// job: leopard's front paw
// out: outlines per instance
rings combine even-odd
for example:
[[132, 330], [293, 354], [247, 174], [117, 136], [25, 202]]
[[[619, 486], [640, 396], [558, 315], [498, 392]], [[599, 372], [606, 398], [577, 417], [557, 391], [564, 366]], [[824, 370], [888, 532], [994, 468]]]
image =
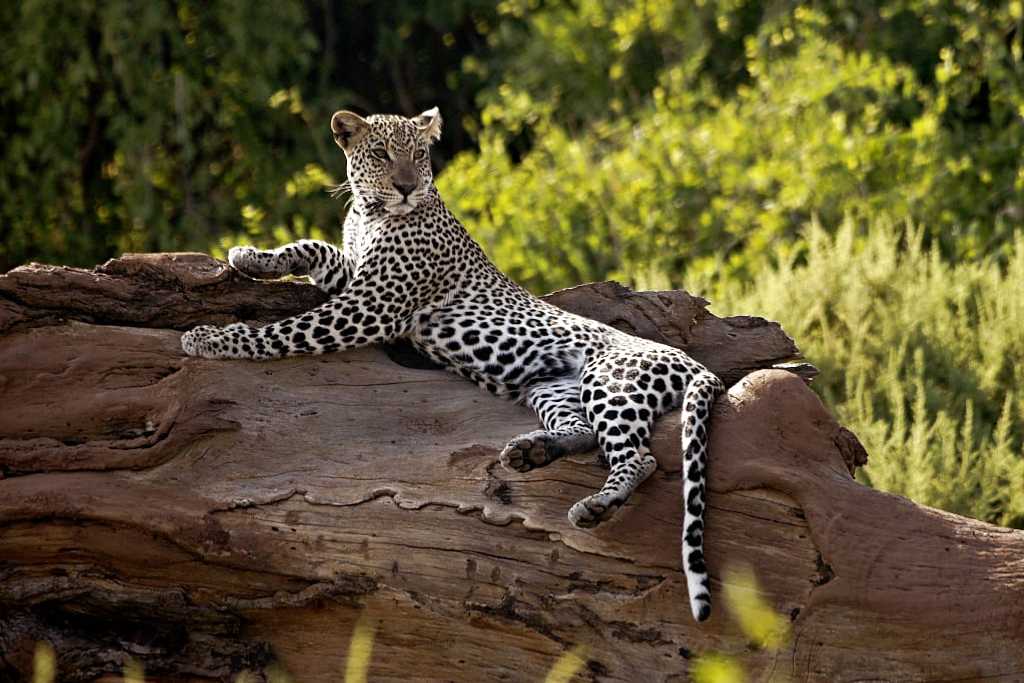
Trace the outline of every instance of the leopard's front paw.
[[254, 278], [265, 277], [272, 277], [273, 273], [268, 273], [266, 259], [260, 259], [259, 255], [261, 252], [257, 249], [251, 246], [237, 246], [230, 248], [228, 254], [228, 261], [231, 266], [242, 273]]
[[203, 325], [194, 328], [183, 334], [181, 338], [181, 346], [184, 352], [190, 356], [208, 358], [217, 358], [222, 357], [223, 344], [220, 340], [220, 330], [216, 326]]
[[199, 326], [185, 333], [181, 339], [182, 348], [187, 355], [206, 358], [229, 359], [265, 359], [271, 356], [265, 352], [265, 345], [258, 337], [258, 332], [244, 323], [236, 323], [220, 328], [207, 325]]
[[213, 359], [240, 358], [257, 358], [251, 337], [252, 329], [242, 323], [235, 323], [222, 328], [206, 325], [199, 326], [185, 333], [181, 339], [182, 348], [187, 355]]

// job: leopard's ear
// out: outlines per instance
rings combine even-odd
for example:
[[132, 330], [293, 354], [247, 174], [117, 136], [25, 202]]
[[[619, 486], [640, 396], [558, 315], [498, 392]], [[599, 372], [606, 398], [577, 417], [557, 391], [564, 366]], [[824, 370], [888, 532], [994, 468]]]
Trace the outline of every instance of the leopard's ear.
[[362, 117], [352, 112], [343, 110], [335, 113], [331, 120], [331, 128], [335, 142], [348, 154], [369, 129], [369, 123]]
[[428, 144], [432, 143], [440, 139], [441, 133], [442, 118], [436, 106], [411, 119], [421, 132]]

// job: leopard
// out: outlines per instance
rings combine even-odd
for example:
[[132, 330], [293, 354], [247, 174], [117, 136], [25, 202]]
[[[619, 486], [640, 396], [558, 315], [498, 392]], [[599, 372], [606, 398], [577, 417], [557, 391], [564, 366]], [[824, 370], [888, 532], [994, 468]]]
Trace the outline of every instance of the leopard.
[[430, 151], [441, 135], [442, 117], [436, 107], [413, 117], [388, 114], [361, 115], [345, 110], [334, 113], [329, 123], [334, 140], [344, 153], [347, 169], [346, 191], [350, 205], [343, 222], [342, 247], [319, 240], [300, 240], [271, 250], [239, 245], [228, 250], [228, 264], [247, 276], [261, 280], [304, 275], [330, 296], [324, 304], [298, 315], [261, 326], [236, 323], [221, 327], [202, 325], [183, 333], [180, 344], [187, 355], [204, 358], [266, 360], [302, 354], [323, 354], [404, 340], [430, 359], [494, 395], [527, 405], [535, 411], [541, 428], [512, 438], [497, 456], [504, 468], [525, 473], [570, 455], [595, 451], [608, 473], [602, 488], [572, 505], [566, 514], [572, 526], [587, 530], [610, 519], [658, 466], [650, 448], [654, 420], [665, 413], [681, 408], [683, 532], [681, 541], [682, 563], [693, 618], [701, 623], [711, 615], [711, 599], [704, 547], [709, 418], [714, 401], [725, 390], [721, 379], [684, 351], [566, 311], [535, 296], [501, 272], [444, 203], [434, 182]]

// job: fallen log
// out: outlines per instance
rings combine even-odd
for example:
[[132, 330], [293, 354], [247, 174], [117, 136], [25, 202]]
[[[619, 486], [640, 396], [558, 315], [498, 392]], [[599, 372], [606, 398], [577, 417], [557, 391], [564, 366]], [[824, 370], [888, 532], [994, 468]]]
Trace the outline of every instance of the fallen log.
[[199, 323], [266, 322], [316, 306], [325, 295], [299, 282], [256, 283], [202, 254], [125, 256], [91, 271], [32, 265], [0, 276], [0, 680], [30, 679], [35, 643], [47, 640], [55, 650], [60, 680], [91, 681], [118, 674], [129, 659], [140, 662], [151, 680], [233, 680], [242, 670], [262, 678], [275, 665], [298, 681], [339, 680], [357, 620], [375, 631], [368, 680], [538, 681], [570, 649], [585, 662], [576, 681], [682, 681], [697, 657], [713, 651], [734, 657], [753, 680], [1024, 680], [1024, 534], [934, 510], [859, 485], [851, 474], [868, 459], [854, 436], [835, 421], [805, 382], [815, 369], [799, 363], [771, 369], [800, 355], [778, 325], [756, 318], [718, 318], [685, 292], [635, 293], [609, 282], [551, 294], [554, 304], [687, 350], [732, 385], [713, 414], [707, 544], [713, 595], [722, 595], [724, 569], [742, 562], [754, 567], [764, 600], [790, 621], [791, 636], [781, 650], [758, 647], [718, 599], [711, 621], [699, 626], [690, 618], [679, 560], [681, 513], [677, 415], [660, 420], [653, 444], [660, 467], [610, 523], [593, 530], [574, 529], [564, 515], [571, 504], [600, 485], [605, 475], [593, 456], [573, 457], [523, 475], [502, 469], [496, 453], [509, 437], [537, 426], [531, 411], [487, 396], [471, 384], [423, 365], [401, 346], [261, 363], [184, 358], [179, 332]]

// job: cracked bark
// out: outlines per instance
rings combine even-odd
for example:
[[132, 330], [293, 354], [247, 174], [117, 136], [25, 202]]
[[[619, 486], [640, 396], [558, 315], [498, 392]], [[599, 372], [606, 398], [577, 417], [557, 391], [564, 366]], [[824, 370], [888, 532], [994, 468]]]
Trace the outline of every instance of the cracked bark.
[[683, 681], [695, 656], [712, 650], [737, 656], [753, 680], [1012, 680], [1024, 670], [1024, 534], [925, 508], [860, 486], [850, 473], [868, 460], [856, 437], [836, 423], [801, 378], [813, 377], [813, 366], [765, 369], [798, 358], [798, 350], [778, 326], [753, 317], [718, 319], [685, 292], [635, 293], [608, 282], [550, 294], [554, 304], [688, 350], [734, 386], [716, 405], [712, 433], [707, 549], [713, 592], [720, 597], [722, 569], [738, 561], [753, 565], [769, 603], [792, 619], [793, 637], [781, 654], [752, 649], [719, 598], [712, 620], [699, 627], [690, 620], [678, 555], [681, 517], [679, 442], [675, 415], [659, 422], [653, 447], [661, 467], [611, 523], [594, 531], [573, 530], [564, 516], [572, 502], [598, 487], [605, 474], [593, 456], [574, 457], [521, 476], [497, 466], [497, 451], [508, 438], [537, 424], [528, 410], [492, 398], [453, 376], [426, 368], [403, 347], [261, 363], [184, 359], [178, 348], [179, 331], [199, 323], [266, 322], [314, 307], [324, 295], [304, 283], [254, 283], [201, 254], [128, 256], [89, 271], [31, 265], [0, 277], [0, 680], [26, 678], [35, 641], [49, 639], [56, 647], [61, 680], [92, 681], [117, 672], [129, 656], [141, 661], [154, 680], [229, 680], [240, 670], [262, 671], [276, 659], [300, 681], [338, 680], [355, 620], [365, 614], [377, 626], [370, 680], [539, 681], [568, 646], [586, 645], [587, 663], [577, 681]]

